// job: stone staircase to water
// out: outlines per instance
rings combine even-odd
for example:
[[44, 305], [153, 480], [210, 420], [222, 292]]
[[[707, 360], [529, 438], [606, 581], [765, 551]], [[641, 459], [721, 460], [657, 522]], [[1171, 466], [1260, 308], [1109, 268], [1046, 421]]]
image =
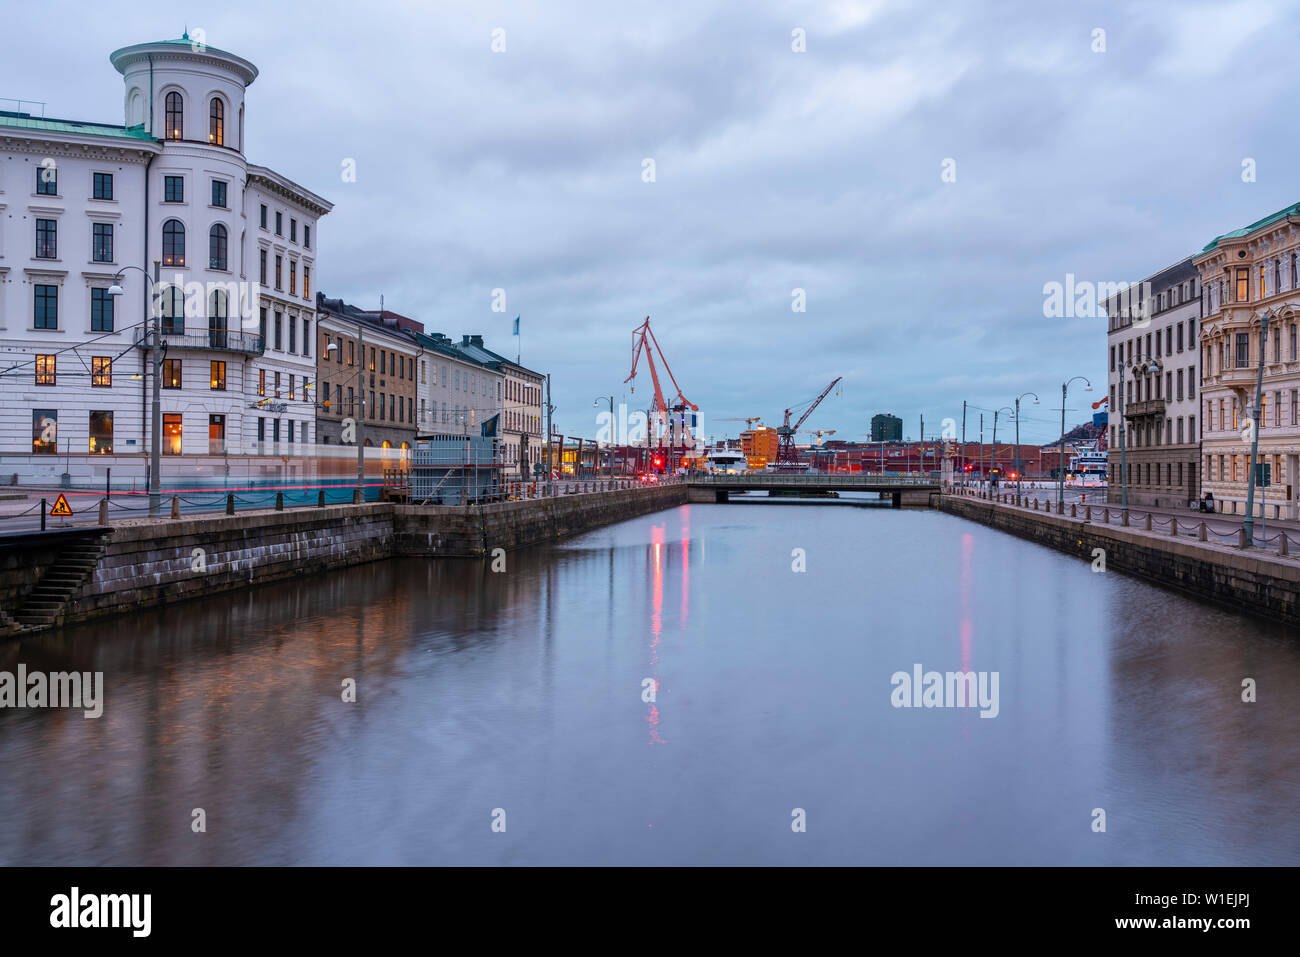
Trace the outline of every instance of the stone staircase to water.
[[107, 546], [107, 536], [72, 542], [62, 550], [55, 562], [48, 567], [34, 588], [24, 598], [12, 617], [24, 631], [39, 630], [55, 624], [67, 603], [91, 578]]

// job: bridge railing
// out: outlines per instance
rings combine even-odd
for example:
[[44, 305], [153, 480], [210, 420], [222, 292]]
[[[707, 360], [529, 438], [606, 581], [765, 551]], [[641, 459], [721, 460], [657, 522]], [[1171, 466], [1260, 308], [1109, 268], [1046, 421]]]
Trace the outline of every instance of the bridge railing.
[[793, 487], [806, 486], [820, 488], [875, 486], [908, 487], [937, 487], [941, 484], [939, 478], [907, 475], [876, 475], [866, 474], [854, 475], [755, 473], [732, 475], [707, 474], [688, 476], [684, 480], [689, 484], [724, 486], [740, 486], [753, 487], [762, 486]]

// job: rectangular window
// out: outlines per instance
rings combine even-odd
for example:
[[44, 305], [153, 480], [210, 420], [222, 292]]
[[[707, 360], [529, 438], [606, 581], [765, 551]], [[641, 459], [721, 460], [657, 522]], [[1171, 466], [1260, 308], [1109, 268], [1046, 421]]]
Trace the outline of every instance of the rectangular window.
[[56, 386], [56, 374], [57, 356], [53, 354], [36, 354], [35, 359], [35, 373], [34, 384], [38, 386]]
[[296, 295], [296, 275], [297, 265], [296, 261], [291, 260], [289, 266], [289, 293], [292, 295]]
[[275, 235], [282, 235], [282, 212], [278, 211], [275, 214]]
[[112, 357], [92, 356], [91, 387], [112, 387]]
[[36, 194], [41, 195], [57, 196], [57, 169], [52, 159], [44, 161], [36, 167]]
[[1281, 403], [1282, 395], [1280, 391], [1275, 391], [1274, 396], [1274, 426], [1281, 426]]
[[278, 255], [275, 258], [275, 289], [279, 290], [282, 289], [282, 269], [283, 257]]
[[1184, 374], [1183, 370], [1178, 370], [1177, 375], [1177, 399], [1181, 401], [1184, 397]]
[[296, 385], [295, 387], [296, 374], [290, 373], [288, 377], [288, 388], [287, 397], [291, 400], [296, 399]]
[[1196, 396], [1196, 388], [1195, 367], [1191, 367], [1187, 369], [1188, 377], [1188, 398], [1193, 400]]
[[100, 200], [113, 200], [113, 174], [109, 173], [97, 173], [93, 173], [93, 198]]
[[1248, 333], [1237, 333], [1235, 338], [1236, 344], [1235, 368], [1245, 368], [1249, 366], [1250, 360], [1250, 345]]
[[258, 395], [264, 397], [266, 394], [266, 369], [258, 369]]
[[297, 243], [297, 219], [291, 217], [290, 222], [290, 241]]
[[165, 389], [182, 389], [182, 361], [178, 359], [164, 359], [161, 387]]
[[312, 339], [310, 331], [310, 320], [303, 317], [302, 324], [302, 336], [303, 346], [302, 355], [306, 356], [310, 356], [310, 343]]
[[281, 398], [281, 372], [277, 370], [274, 374], [274, 385], [273, 389], [275, 398]]
[[356, 343], [353, 341], [348, 341], [348, 365], [351, 366], [355, 364], [355, 347]]
[[372, 374], [375, 370], [375, 348], [371, 347], [369, 351], [369, 370]]
[[305, 248], [311, 248], [311, 228], [310, 224], [304, 224], [304, 235], [303, 244]]
[[287, 424], [288, 427], [287, 432], [287, 440], [288, 444], [293, 445], [295, 438], [295, 424], [294, 420], [289, 420]]
[[57, 259], [57, 221], [52, 219], [36, 219], [36, 228], [35, 258]]
[[163, 454], [172, 455], [182, 455], [182, 415], [178, 413], [164, 413], [163, 418], [163, 427], [162, 450]]
[[95, 332], [114, 332], [114, 297], [109, 294], [107, 289], [94, 287], [91, 291], [91, 330]]
[[92, 227], [93, 236], [92, 249], [92, 260], [96, 262], [103, 262], [108, 263], [113, 261], [113, 228], [112, 224], [94, 223]]
[[225, 414], [210, 414], [209, 419], [209, 454], [216, 455], [226, 453]]
[[1293, 323], [1289, 328], [1289, 359], [1294, 362], [1297, 357], [1297, 325]]
[[356, 415], [355, 402], [355, 395], [353, 387], [349, 386], [347, 392], [347, 403], [348, 414], [354, 416]]
[[310, 267], [304, 265], [303, 272], [303, 299], [310, 299]]
[[374, 391], [370, 391], [369, 396], [369, 403], [367, 411], [367, 417], [374, 417], [375, 401], [375, 395]]
[[56, 454], [57, 448], [57, 410], [51, 409], [34, 409], [32, 415], [32, 453], [37, 454]]
[[164, 202], [180, 203], [184, 202], [184, 180], [182, 176], [164, 176]]
[[264, 204], [260, 204], [260, 227], [264, 229], [267, 228], [268, 222], [268, 207]]
[[1300, 390], [1292, 389], [1290, 395], [1290, 424], [1294, 426], [1300, 423]]
[[258, 417], [257, 422], [257, 441], [260, 445], [265, 442], [265, 417]]
[[215, 207], [226, 208], [227, 204], [227, 183], [219, 180], [212, 180], [212, 194], [211, 205]]
[[282, 313], [276, 311], [274, 315], [273, 333], [274, 339], [274, 348], [278, 351], [282, 351]]
[[263, 347], [265, 346], [267, 333], [267, 311], [266, 307], [259, 307], [259, 334]]
[[289, 346], [288, 351], [295, 354], [297, 350], [297, 327], [294, 317], [288, 317], [288, 342]]
[[259, 281], [262, 286], [266, 286], [268, 279], [268, 255], [267, 250], [263, 249], [259, 251]]
[[210, 362], [210, 389], [223, 391], [226, 390], [226, 362], [214, 360]]
[[113, 411], [90, 411], [89, 416], [89, 453], [94, 454], [111, 454], [113, 450]]
[[273, 440], [275, 443], [279, 443], [280, 437], [281, 422], [278, 418], [273, 420]]
[[1249, 301], [1249, 282], [1248, 271], [1246, 267], [1238, 267], [1236, 271], [1236, 296], [1235, 301], [1241, 303]]

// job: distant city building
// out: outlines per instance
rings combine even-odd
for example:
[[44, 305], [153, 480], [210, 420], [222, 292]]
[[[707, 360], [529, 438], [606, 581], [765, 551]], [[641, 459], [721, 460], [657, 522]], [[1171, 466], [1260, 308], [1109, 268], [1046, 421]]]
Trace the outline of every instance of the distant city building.
[[[1200, 279], [1190, 257], [1152, 275], [1138, 284], [1141, 294], [1118, 293], [1105, 301], [1108, 323], [1108, 501], [1121, 501], [1121, 457], [1126, 462], [1129, 505], [1171, 506], [1185, 504], [1200, 496], [1200, 433], [1198, 429], [1198, 325], [1201, 314]], [[1154, 360], [1160, 371], [1140, 371], [1144, 361]], [[1125, 448], [1121, 456], [1120, 429], [1124, 429]]]
[[875, 442], [888, 441], [902, 441], [902, 419], [887, 413], [882, 413], [873, 416], [871, 420], [871, 441]]
[[776, 460], [779, 446], [779, 435], [774, 428], [761, 425], [754, 429], [743, 431], [740, 435], [740, 448], [750, 468], [762, 468]]
[[[1297, 359], [1297, 315], [1300, 305], [1300, 203], [1212, 240], [1193, 261], [1202, 281], [1203, 318], [1200, 331], [1204, 436], [1202, 447], [1203, 488], [1212, 493], [1219, 510], [1244, 516], [1251, 443], [1245, 420], [1255, 406], [1257, 376], [1263, 354], [1262, 401], [1257, 417], [1259, 462], [1270, 464], [1272, 488], [1256, 490], [1254, 512], [1261, 517], [1266, 497], [1269, 517], [1296, 518], [1300, 479], [1300, 366]], [[1262, 314], [1272, 312], [1266, 342], [1262, 342]]]

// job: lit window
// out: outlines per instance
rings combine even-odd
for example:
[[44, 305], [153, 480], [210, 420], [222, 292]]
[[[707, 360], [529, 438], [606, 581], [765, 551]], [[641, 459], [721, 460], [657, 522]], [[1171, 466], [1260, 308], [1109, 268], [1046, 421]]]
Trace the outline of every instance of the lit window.
[[96, 356], [92, 358], [92, 387], [112, 387], [112, 358]]
[[57, 449], [57, 410], [49, 409], [34, 409], [32, 415], [32, 450], [34, 454], [55, 454]]
[[171, 266], [185, 266], [185, 227], [180, 221], [173, 219], [164, 223], [162, 235], [163, 241], [163, 264]]
[[215, 145], [224, 145], [224, 102], [215, 96], [210, 103], [210, 119], [209, 142]]
[[167, 94], [165, 101], [166, 131], [166, 138], [172, 140], [179, 140], [183, 138], [183, 99], [180, 93], [174, 91]]
[[94, 454], [108, 454], [113, 452], [113, 411], [90, 411], [89, 416], [89, 453]]
[[42, 386], [56, 386], [56, 367], [57, 357], [53, 354], [36, 354], [35, 359], [35, 385]]
[[224, 391], [226, 388], [226, 362], [214, 360], [210, 362], [210, 389]]

